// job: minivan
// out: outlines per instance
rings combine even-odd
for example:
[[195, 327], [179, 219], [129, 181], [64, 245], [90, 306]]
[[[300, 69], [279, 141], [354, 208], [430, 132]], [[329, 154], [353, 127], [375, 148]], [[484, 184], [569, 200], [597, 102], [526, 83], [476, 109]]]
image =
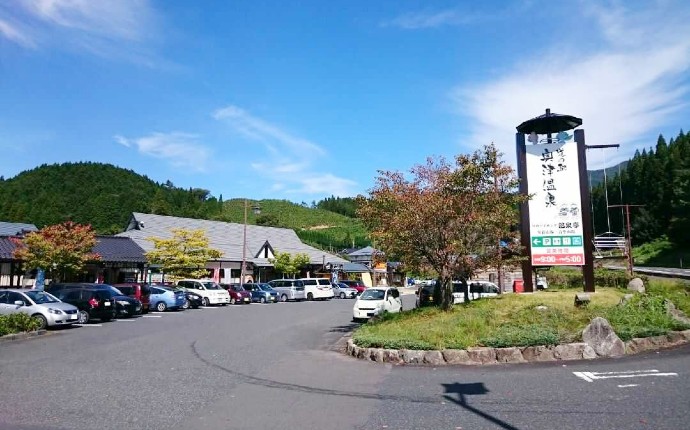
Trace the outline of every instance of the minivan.
[[58, 288], [52, 294], [62, 301], [77, 307], [79, 311], [77, 323], [84, 324], [95, 318], [104, 322], [112, 320], [116, 317], [116, 303], [109, 290], [75, 286], [76, 287]]
[[285, 302], [289, 300], [301, 301], [306, 299], [305, 288], [301, 280], [293, 279], [281, 279], [277, 280], [273, 280], [268, 282], [269, 285], [278, 292], [279, 298], [280, 301]]
[[142, 303], [142, 313], [148, 313], [150, 306], [150, 296], [151, 292], [149, 284], [135, 283], [122, 283], [120, 284], [113, 284], [113, 287], [117, 288], [120, 291], [125, 295], [134, 298], [138, 300]]
[[209, 306], [213, 304], [219, 304], [224, 306], [230, 303], [230, 295], [224, 288], [217, 283], [211, 280], [197, 280], [188, 279], [177, 281], [176, 286], [193, 292], [203, 297], [204, 306]]
[[333, 298], [334, 295], [330, 280], [325, 278], [302, 278], [301, 280], [304, 286], [307, 300], [325, 300]]

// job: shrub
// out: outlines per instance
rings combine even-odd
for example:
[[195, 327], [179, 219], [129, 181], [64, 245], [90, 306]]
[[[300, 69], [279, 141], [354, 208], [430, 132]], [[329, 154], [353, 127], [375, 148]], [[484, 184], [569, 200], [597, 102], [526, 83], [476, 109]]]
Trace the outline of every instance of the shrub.
[[29, 315], [22, 313], [17, 313], [0, 317], [0, 337], [9, 334], [32, 331], [39, 329], [40, 323]]
[[519, 347], [543, 345], [555, 345], [559, 343], [559, 335], [554, 329], [540, 325], [528, 325], [524, 326], [505, 326], [500, 328], [491, 336], [480, 339], [481, 344], [490, 347], [504, 348], [505, 347]]
[[[565, 269], [554, 269], [541, 273], [546, 277], [549, 284], [549, 288], [559, 289], [560, 288], [583, 288], [583, 278], [581, 270]], [[626, 271], [620, 270], [612, 270], [599, 268], [594, 270], [595, 287], [627, 288], [628, 282], [632, 279]], [[646, 285], [648, 282], [647, 276], [635, 274], [635, 277], [640, 277]]]
[[663, 296], [646, 295], [636, 294], [632, 299], [622, 305], [616, 306], [606, 310], [604, 317], [610, 322], [618, 336], [623, 340], [629, 340], [636, 337], [647, 337], [665, 334], [673, 330], [683, 330], [690, 327], [673, 319], [667, 314]]

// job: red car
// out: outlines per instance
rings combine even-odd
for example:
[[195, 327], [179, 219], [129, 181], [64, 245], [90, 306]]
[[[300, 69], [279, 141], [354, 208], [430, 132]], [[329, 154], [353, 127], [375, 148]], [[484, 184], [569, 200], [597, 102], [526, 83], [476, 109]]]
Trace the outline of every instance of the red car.
[[239, 284], [220, 284], [223, 288], [227, 290], [230, 296], [230, 304], [252, 304], [252, 299], [251, 292], [246, 290]]
[[357, 290], [358, 294], [360, 294], [367, 288], [365, 284], [364, 285], [361, 281], [347, 280], [340, 280], [339, 283], [341, 283], [345, 284], [349, 287], [353, 288]]
[[119, 290], [125, 295], [134, 298], [138, 299], [142, 304], [142, 313], [148, 313], [150, 306], [150, 294], [151, 292], [148, 284], [140, 283], [122, 283], [120, 284], [113, 284], [113, 286]]

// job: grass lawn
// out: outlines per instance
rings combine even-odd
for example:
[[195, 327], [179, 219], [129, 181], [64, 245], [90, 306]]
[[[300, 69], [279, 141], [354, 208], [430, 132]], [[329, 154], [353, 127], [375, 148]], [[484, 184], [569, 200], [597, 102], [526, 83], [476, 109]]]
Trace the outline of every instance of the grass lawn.
[[[564, 289], [526, 294], [507, 294], [494, 298], [481, 299], [462, 305], [456, 305], [452, 311], [444, 312], [434, 307], [416, 309], [398, 314], [387, 315], [381, 320], [365, 324], [354, 333], [353, 338], [356, 344], [362, 347], [378, 347], [396, 349], [463, 349], [474, 346], [508, 347], [513, 346], [548, 345], [580, 341], [582, 331], [592, 318], [601, 316], [609, 320], [620, 337], [625, 340], [635, 337], [653, 336], [690, 327], [676, 322], [666, 315], [663, 299], [668, 298], [680, 309], [690, 314], [690, 288], [688, 284], [665, 281], [652, 281], [648, 287], [648, 295], [637, 295], [624, 305], [618, 305], [627, 290], [614, 288], [597, 288], [588, 307], [578, 309], [574, 305], [574, 296], [580, 289]], [[544, 305], [547, 309], [536, 309]]]

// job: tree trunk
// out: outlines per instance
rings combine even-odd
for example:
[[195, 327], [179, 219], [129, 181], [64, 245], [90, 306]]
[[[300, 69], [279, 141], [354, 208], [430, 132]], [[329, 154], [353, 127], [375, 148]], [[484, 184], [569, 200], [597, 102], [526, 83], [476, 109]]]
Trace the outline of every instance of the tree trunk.
[[441, 293], [441, 308], [446, 311], [451, 310], [453, 306], [453, 294], [452, 282], [450, 278], [439, 278], [437, 282], [440, 286]]
[[469, 292], [469, 288], [467, 283], [467, 279], [464, 277], [461, 278], [461, 283], [463, 290], [463, 294], [464, 298], [463, 302], [465, 303], [469, 303], [470, 299]]

